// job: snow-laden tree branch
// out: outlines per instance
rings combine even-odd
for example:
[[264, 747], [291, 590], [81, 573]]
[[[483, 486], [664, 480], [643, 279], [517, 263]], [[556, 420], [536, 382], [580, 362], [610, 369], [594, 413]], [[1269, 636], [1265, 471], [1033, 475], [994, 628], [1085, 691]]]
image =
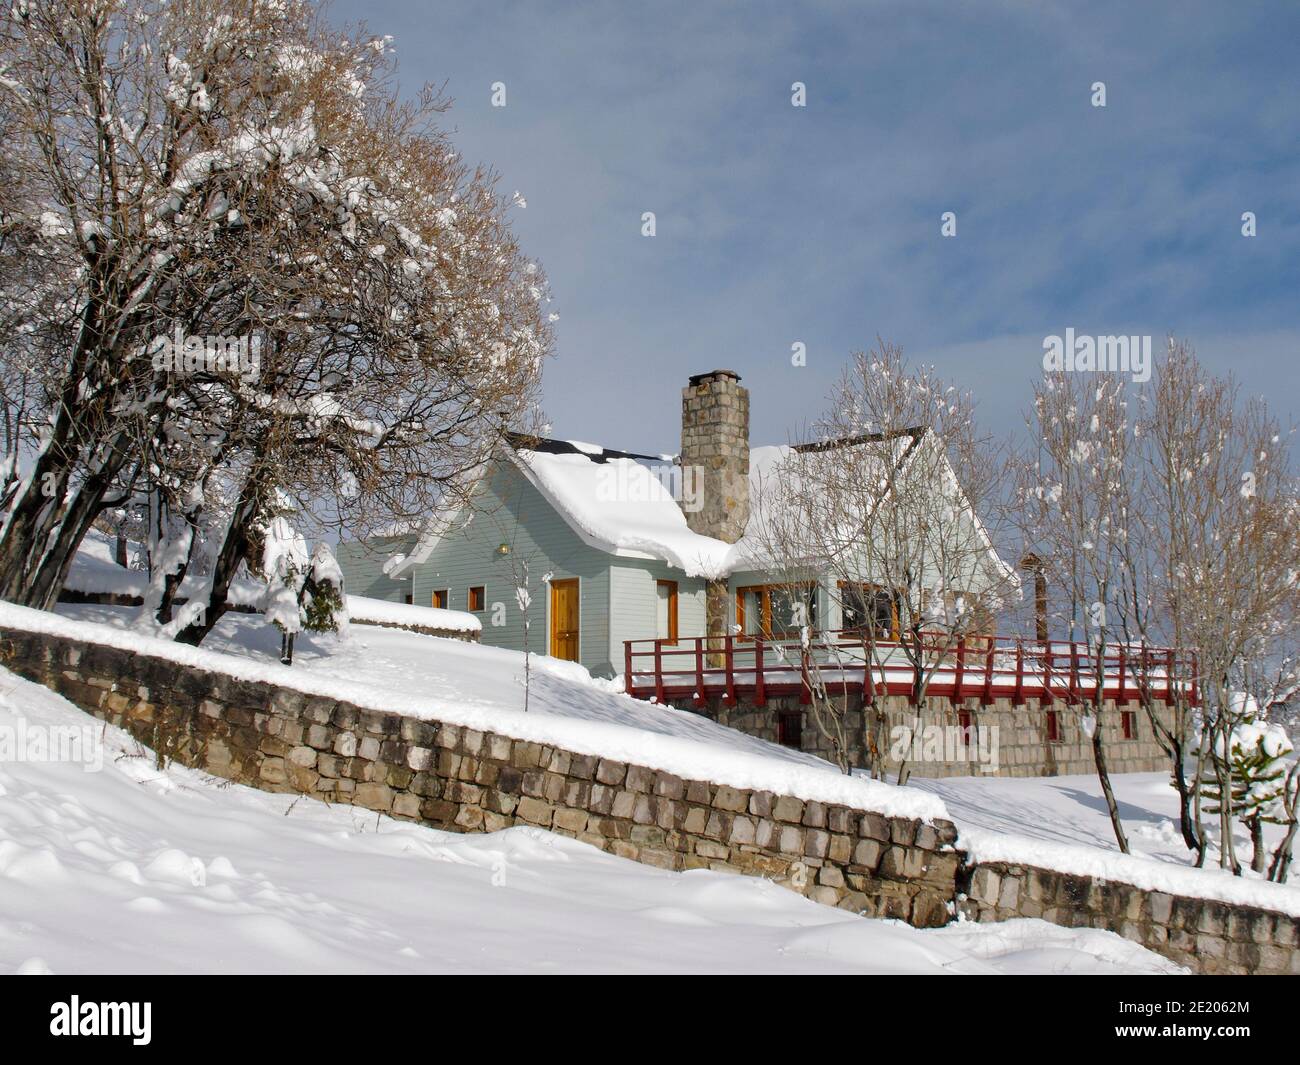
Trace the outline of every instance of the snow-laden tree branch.
[[8, 187], [0, 199], [0, 325], [6, 329], [3, 382], [10, 460], [0, 541], [0, 596], [40, 607], [55, 601], [80, 539], [108, 506], [145, 505], [185, 550], [157, 545], [167, 567], [156, 606], [160, 623], [169, 621], [169, 592], [188, 571], [211, 579], [205, 624], [184, 626], [180, 637], [196, 643], [220, 615], [235, 571], [255, 555], [255, 533], [274, 490], [284, 490], [319, 524], [364, 532], [399, 521], [416, 526], [470, 483], [507, 426], [528, 425], [551, 341], [545, 277], [519, 253], [489, 172], [468, 169], [434, 123], [446, 103], [431, 90], [403, 103], [388, 85], [393, 62], [387, 40], [328, 28], [304, 0], [138, 0], [89, 4], [66, 1], [18, 5], [0, 19], [0, 118], [6, 132]]

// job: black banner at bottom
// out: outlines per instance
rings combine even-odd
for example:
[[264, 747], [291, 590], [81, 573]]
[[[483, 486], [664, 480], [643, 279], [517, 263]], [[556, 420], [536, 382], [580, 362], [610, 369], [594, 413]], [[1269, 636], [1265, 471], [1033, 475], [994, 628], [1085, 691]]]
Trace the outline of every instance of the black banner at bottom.
[[[534, 979], [526, 994], [478, 998], [469, 979], [459, 975], [453, 996], [436, 986], [439, 977], [212, 977], [122, 976], [11, 978], [0, 984], [0, 1018], [8, 1061], [23, 1050], [38, 1051], [66, 1044], [93, 1051], [108, 1043], [127, 1051], [220, 1051], [224, 1037], [237, 1046], [254, 1037], [262, 1058], [279, 1047], [293, 1051], [320, 1041], [334, 1053], [352, 1043], [372, 1049], [377, 1040], [426, 1045], [431, 1020], [444, 1040], [462, 1022], [468, 1038], [482, 1038], [485, 1002], [519, 1043], [534, 1042], [559, 1025], [595, 1038], [656, 1031], [661, 1051], [672, 1051], [675, 1036], [695, 1055], [713, 1030], [720, 1050], [733, 1044], [750, 1022], [768, 1051], [784, 1049], [782, 1032], [787, 1032], [790, 1052], [814, 1051], [821, 1038], [838, 1047], [861, 1040], [864, 1050], [881, 1035], [880, 1024], [899, 1023], [901, 1036], [922, 1022], [938, 1036], [952, 1035], [956, 1048], [970, 1049], [986, 1039], [1005, 1049], [1022, 1036], [1027, 1047], [1041, 1047], [1046, 1028], [1058, 1047], [1082, 1051], [1113, 1046], [1150, 1044], [1181, 1053], [1199, 1043], [1223, 1053], [1294, 1045], [1296, 983], [1283, 978], [974, 977], [937, 987], [932, 977], [823, 978], [797, 989], [799, 1005], [786, 1024], [771, 1024], [772, 989], [731, 977], [669, 988], [624, 999], [622, 1008], [602, 1007], [608, 988], [574, 997], [571, 983], [583, 977]], [[687, 1026], [671, 1015], [703, 995], [708, 1007]], [[780, 1001], [792, 1007], [791, 988], [782, 987]], [[433, 1001], [444, 1004], [436, 1021], [428, 1012]], [[459, 1001], [465, 1008], [447, 1012], [446, 1004]], [[532, 1016], [545, 1028], [529, 1029]]]

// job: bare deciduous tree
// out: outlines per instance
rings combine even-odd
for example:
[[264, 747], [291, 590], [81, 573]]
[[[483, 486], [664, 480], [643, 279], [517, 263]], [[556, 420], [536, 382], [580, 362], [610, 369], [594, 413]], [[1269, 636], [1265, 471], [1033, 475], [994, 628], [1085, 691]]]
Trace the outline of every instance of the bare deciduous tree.
[[[1098, 776], [1119, 849], [1127, 854], [1129, 848], [1109, 776], [1104, 727], [1111, 715], [1105, 695], [1108, 655], [1113, 651], [1126, 545], [1132, 516], [1130, 472], [1131, 417], [1121, 384], [1115, 379], [1051, 372], [1035, 387], [1033, 431], [1041, 442], [1018, 492], [1028, 538], [1056, 586], [1064, 590], [1072, 646], [1084, 640], [1089, 651], [1083, 661], [1088, 677], [1077, 676], [1078, 660], [1072, 657], [1065, 696], [1081, 708], [1084, 731], [1089, 732]], [[1043, 653], [1054, 657], [1055, 649], [1049, 641]]]
[[[550, 339], [544, 277], [514, 244], [490, 173], [468, 170], [433, 123], [446, 104], [432, 91], [402, 103], [387, 85], [392, 60], [385, 40], [327, 28], [305, 0], [128, 0], [18, 4], [0, 22], [0, 86], [21, 208], [12, 224], [43, 262], [43, 287], [5, 270], [6, 316], [21, 316], [39, 401], [29, 413], [13, 397], [17, 367], [6, 364], [6, 411], [21, 409], [32, 473], [13, 487], [0, 538], [0, 597], [48, 607], [57, 596], [80, 540], [103, 511], [146, 499], [173, 549], [153, 608], [163, 623], [186, 572], [202, 571], [208, 586], [177, 633], [196, 643], [219, 617], [236, 570], [251, 556], [253, 534], [274, 490], [288, 491], [320, 524], [359, 531], [398, 520], [418, 520], [462, 490], [495, 447], [503, 424], [527, 422]], [[261, 343], [257, 358], [214, 364], [213, 351], [232, 340]]]
[[[1235, 382], [1207, 374], [1185, 343], [1172, 340], [1146, 389], [1129, 389], [1118, 377], [1059, 373], [1048, 375], [1036, 392], [1033, 428], [1042, 441], [1036, 457], [1025, 464], [1020, 494], [1028, 539], [1042, 545], [1075, 640], [1083, 635], [1089, 645], [1089, 713], [1099, 725], [1107, 710], [1100, 683], [1118, 660], [1130, 687], [1136, 688], [1156, 738], [1170, 757], [1171, 781], [1179, 793], [1182, 837], [1203, 864], [1208, 846], [1199, 797], [1209, 773], [1219, 794], [1231, 794], [1232, 769], [1214, 750], [1228, 750], [1233, 729], [1240, 725], [1250, 673], [1295, 644], [1294, 616], [1300, 558], [1297, 554], [1295, 483], [1288, 471], [1288, 439], [1261, 401], [1241, 402]], [[1127, 847], [1106, 772], [1103, 731], [1095, 727], [1093, 741], [1098, 771], [1121, 849]], [[1219, 808], [1220, 859], [1224, 866], [1239, 871], [1233, 844], [1231, 803]], [[1180, 649], [1173, 659], [1150, 653], [1158, 645]], [[1189, 780], [1185, 763], [1193, 754], [1197, 763]], [[1200, 707], [1190, 705], [1193, 690], [1202, 698]]]
[[[760, 471], [754, 521], [746, 538], [755, 566], [765, 566], [794, 588], [817, 582], [830, 599], [830, 623], [848, 631], [843, 640], [813, 642], [811, 617], [804, 628], [802, 672], [816, 723], [847, 773], [853, 746], [867, 751], [874, 774], [883, 773], [885, 715], [881, 679], [889, 672], [910, 676], [910, 703], [916, 710], [926, 705], [930, 684], [939, 671], [952, 668], [957, 653], [983, 653], [994, 615], [1018, 589], [1018, 579], [995, 551], [1001, 527], [988, 524], [987, 515], [1001, 515], [992, 504], [999, 487], [1003, 448], [978, 431], [971, 401], [927, 367], [908, 367], [899, 348], [881, 341], [872, 352], [855, 354], [830, 398], [827, 412], [765, 472]], [[863, 736], [848, 734], [849, 703], [842, 681], [863, 681]]]

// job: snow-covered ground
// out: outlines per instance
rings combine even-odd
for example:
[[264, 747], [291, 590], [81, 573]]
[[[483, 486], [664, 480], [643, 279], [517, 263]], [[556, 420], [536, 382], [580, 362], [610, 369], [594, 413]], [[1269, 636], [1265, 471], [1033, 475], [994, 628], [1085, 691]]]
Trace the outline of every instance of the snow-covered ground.
[[[962, 777], [931, 780], [912, 778], [909, 785], [941, 797], [955, 820], [962, 826], [1059, 844], [1083, 844], [1105, 850], [1116, 850], [1115, 837], [1096, 775], [1031, 778]], [[1178, 800], [1166, 773], [1127, 773], [1114, 775], [1111, 780], [1132, 853], [1165, 862], [1184, 864], [1190, 859], [1178, 829]], [[1249, 855], [1249, 841], [1243, 829], [1237, 837], [1238, 854]], [[1266, 840], [1275, 841], [1281, 834], [1281, 826], [1266, 826]], [[1217, 834], [1217, 823], [1209, 827]]]
[[[919, 931], [895, 922], [870, 921], [818, 905], [764, 880], [708, 872], [670, 873], [611, 856], [575, 841], [524, 827], [487, 835], [456, 835], [299, 797], [258, 792], [176, 766], [158, 772], [151, 755], [120, 730], [94, 723], [105, 754], [98, 773], [67, 762], [0, 761], [0, 973], [485, 972], [947, 973], [953, 974], [1175, 972], [1173, 964], [1108, 932], [1062, 929], [1035, 920]], [[0, 728], [84, 727], [90, 719], [58, 696], [0, 670]]]

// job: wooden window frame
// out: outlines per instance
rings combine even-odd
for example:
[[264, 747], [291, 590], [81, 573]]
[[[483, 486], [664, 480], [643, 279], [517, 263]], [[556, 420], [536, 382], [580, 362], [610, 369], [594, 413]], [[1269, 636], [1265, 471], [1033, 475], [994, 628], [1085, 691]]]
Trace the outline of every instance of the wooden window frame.
[[[735, 588], [735, 617], [739, 638], [749, 640], [760, 636], [764, 639], [790, 639], [800, 636], [798, 630], [776, 632], [772, 631], [772, 592], [793, 589], [804, 589], [812, 592], [812, 614], [816, 613], [816, 602], [817, 582], [811, 581], [780, 582], [742, 586]], [[746, 633], [745, 628], [746, 613], [744, 603], [745, 594], [752, 592], [760, 592], [760, 604], [761, 620], [759, 631], [755, 633]], [[816, 632], [816, 616], [809, 618], [810, 627]]]
[[[467, 592], [467, 608], [470, 612], [479, 613], [483, 612], [486, 608], [486, 585], [479, 585], [477, 586], [469, 586]], [[474, 604], [477, 597], [477, 605]]]
[[872, 582], [861, 581], [855, 582], [840, 580], [837, 585], [840, 598], [841, 616], [841, 631], [857, 631], [858, 627], [852, 627], [845, 625], [843, 616], [845, 595], [848, 589], [853, 588], [889, 595], [891, 614], [890, 629], [888, 634], [882, 636], [877, 629], [876, 639], [897, 642], [900, 638], [901, 630], [899, 608], [899, 596], [897, 592], [891, 592], [887, 586]]
[[674, 580], [661, 579], [655, 581], [656, 591], [656, 624], [657, 620], [658, 594], [660, 586], [669, 588], [668, 605], [668, 634], [666, 638], [662, 638], [662, 643], [666, 645], [676, 645], [679, 641], [678, 612], [678, 582]]
[[431, 593], [431, 604], [434, 609], [449, 609], [450, 589], [433, 589]]

